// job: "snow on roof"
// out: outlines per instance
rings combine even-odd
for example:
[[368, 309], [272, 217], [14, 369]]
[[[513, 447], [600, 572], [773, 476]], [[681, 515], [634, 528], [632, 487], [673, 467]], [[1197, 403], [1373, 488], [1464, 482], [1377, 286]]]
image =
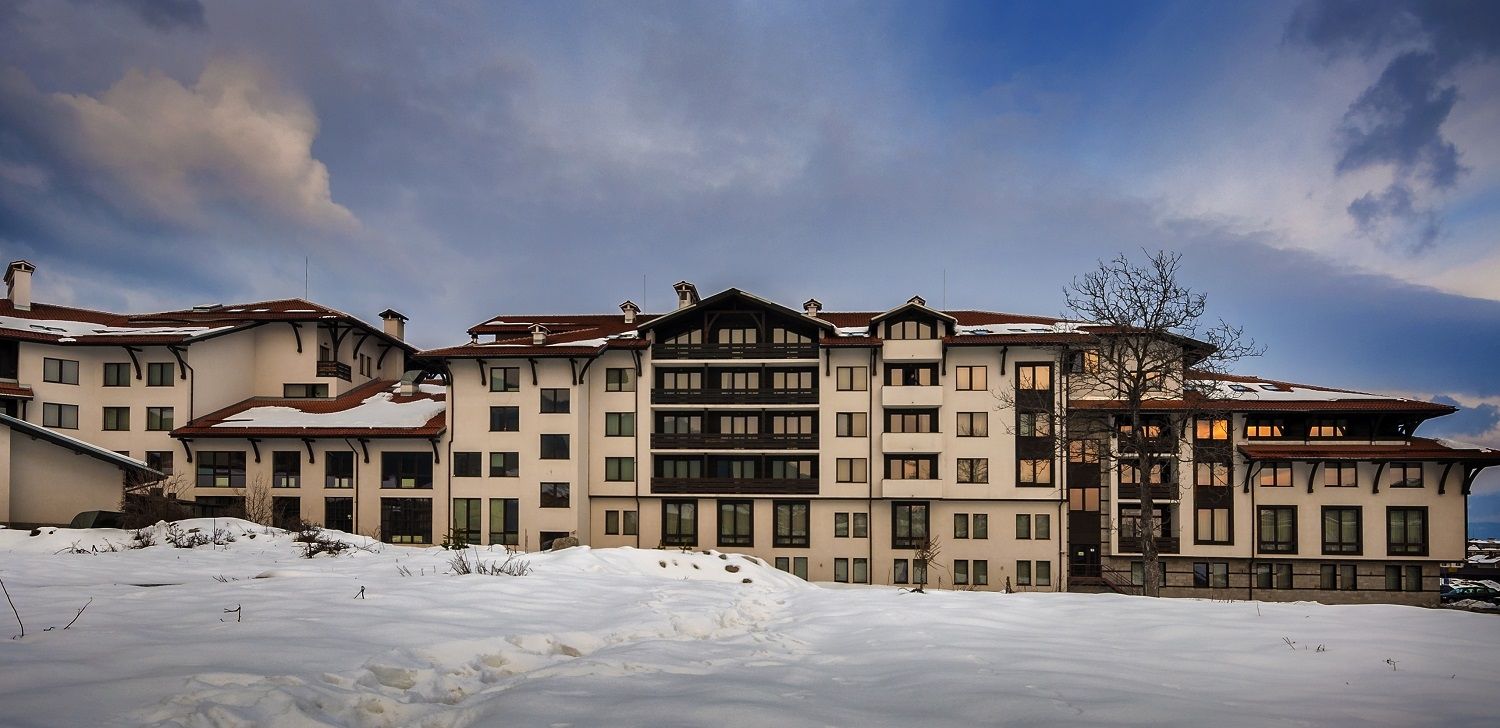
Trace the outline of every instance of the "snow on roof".
[[1195, 380], [1195, 382], [1212, 382], [1211, 387], [1237, 400], [1260, 401], [1333, 401], [1367, 399], [1376, 400], [1400, 399], [1390, 396], [1352, 391], [1294, 385], [1278, 382], [1242, 381], [1222, 382], [1215, 380]]
[[233, 326], [208, 327], [203, 326], [112, 326], [86, 321], [51, 319], [31, 319], [6, 316], [0, 316], [0, 328], [27, 332], [66, 337], [91, 336], [196, 336], [229, 329]]
[[151, 468], [144, 462], [61, 432], [0, 413], [0, 423], [15, 428], [48, 438], [77, 452], [85, 452], [97, 458], [145, 472], [161, 475], [158, 471]]
[[1052, 324], [1030, 323], [1002, 323], [967, 325], [957, 325], [954, 332], [956, 336], [979, 335], [1036, 334], [1055, 334], [1078, 333], [1081, 328], [1079, 323], [1060, 321]]
[[288, 406], [268, 406], [252, 407], [212, 425], [217, 428], [420, 428], [445, 411], [446, 402], [434, 399], [418, 399], [395, 403], [393, 389], [374, 393], [354, 407], [334, 412], [312, 412]]

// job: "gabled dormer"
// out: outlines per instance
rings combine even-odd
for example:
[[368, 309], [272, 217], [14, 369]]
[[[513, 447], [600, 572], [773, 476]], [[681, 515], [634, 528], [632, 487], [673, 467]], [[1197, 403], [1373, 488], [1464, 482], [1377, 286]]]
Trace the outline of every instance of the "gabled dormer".
[[655, 343], [654, 354], [655, 358], [692, 359], [751, 359], [816, 358], [819, 337], [835, 332], [832, 324], [738, 289], [732, 288], [697, 301], [696, 294], [680, 300], [681, 305], [677, 310], [649, 321], [640, 327], [643, 336], [650, 331]]
[[888, 340], [926, 340], [939, 339], [953, 334], [957, 321], [954, 317], [927, 306], [925, 299], [919, 296], [914, 296], [904, 304], [872, 318], [869, 327], [870, 334]]

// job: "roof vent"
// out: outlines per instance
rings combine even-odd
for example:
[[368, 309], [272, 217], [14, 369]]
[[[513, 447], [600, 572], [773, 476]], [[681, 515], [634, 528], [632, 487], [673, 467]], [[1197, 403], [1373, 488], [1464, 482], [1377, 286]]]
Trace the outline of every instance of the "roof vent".
[[31, 277], [36, 267], [28, 261], [22, 259], [10, 262], [4, 277], [4, 281], [7, 286], [7, 297], [11, 302], [13, 309], [25, 311], [31, 310]]
[[673, 285], [678, 297], [678, 304], [677, 308], [680, 309], [699, 303], [700, 299], [696, 286], [693, 284], [684, 280]]
[[545, 344], [550, 333], [549, 329], [539, 323], [531, 325], [530, 330], [532, 337], [532, 344], [539, 346]]
[[210, 312], [222, 308], [223, 304], [219, 303], [209, 303], [207, 304], [198, 304], [193, 306], [192, 309], [195, 312]]
[[816, 298], [811, 298], [803, 303], [805, 315], [811, 317], [817, 317], [821, 311], [822, 305]]
[[620, 308], [624, 314], [624, 323], [633, 324], [637, 315], [640, 313], [640, 308], [630, 300], [627, 300], [620, 305]]
[[918, 295], [919, 296], [914, 296], [907, 301], [908, 304], [915, 304], [919, 306], [926, 306], [926, 300]]

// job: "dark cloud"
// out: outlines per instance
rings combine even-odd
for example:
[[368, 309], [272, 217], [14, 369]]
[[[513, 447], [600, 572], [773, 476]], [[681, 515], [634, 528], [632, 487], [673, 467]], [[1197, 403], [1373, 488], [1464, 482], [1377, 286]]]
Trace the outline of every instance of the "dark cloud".
[[121, 7], [135, 14], [148, 25], [158, 30], [169, 31], [181, 28], [192, 30], [202, 30], [206, 28], [205, 9], [200, 0], [91, 0], [89, 1], [110, 3]]
[[1316, 0], [1300, 6], [1288, 24], [1287, 39], [1317, 49], [1331, 59], [1350, 54], [1370, 58], [1391, 50], [1400, 51], [1385, 67], [1379, 78], [1352, 102], [1335, 137], [1339, 153], [1337, 172], [1344, 173], [1374, 167], [1392, 169], [1396, 180], [1383, 192], [1366, 194], [1348, 207], [1364, 234], [1377, 237], [1384, 228], [1376, 224], [1388, 220], [1399, 224], [1401, 237], [1414, 241], [1404, 246], [1417, 251], [1430, 246], [1441, 233], [1441, 215], [1434, 205], [1414, 202], [1413, 191], [1430, 194], [1454, 187], [1464, 170], [1459, 149], [1443, 135], [1443, 128], [1461, 94], [1452, 73], [1466, 63], [1493, 61], [1500, 52], [1500, 3], [1484, 0], [1433, 2], [1418, 0], [1395, 2], [1366, 2], [1358, 0]]

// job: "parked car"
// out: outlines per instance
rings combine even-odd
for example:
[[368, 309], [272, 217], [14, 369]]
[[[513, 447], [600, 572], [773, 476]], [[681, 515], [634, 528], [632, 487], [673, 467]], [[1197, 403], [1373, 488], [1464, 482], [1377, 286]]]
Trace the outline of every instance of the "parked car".
[[1500, 585], [1492, 581], [1479, 581], [1455, 579], [1450, 579], [1440, 586], [1440, 600], [1445, 603], [1466, 600], [1479, 600], [1500, 603]]
[[70, 523], [69, 528], [79, 529], [94, 528], [123, 528], [124, 514], [117, 511], [94, 510], [81, 512], [74, 516]]

